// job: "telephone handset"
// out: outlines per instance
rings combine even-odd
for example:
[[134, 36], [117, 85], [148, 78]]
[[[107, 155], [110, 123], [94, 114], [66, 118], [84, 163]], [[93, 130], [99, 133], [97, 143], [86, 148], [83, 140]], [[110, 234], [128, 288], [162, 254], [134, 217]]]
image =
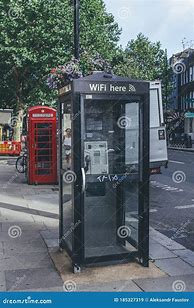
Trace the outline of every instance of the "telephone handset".
[[84, 161], [85, 159], [84, 163], [84, 167], [85, 173], [87, 173], [89, 169], [91, 159], [89, 154], [85, 156]]
[[84, 167], [86, 174], [108, 174], [109, 172], [108, 159], [108, 152], [107, 141], [93, 141], [89, 142], [84, 142], [85, 147], [84, 152]]

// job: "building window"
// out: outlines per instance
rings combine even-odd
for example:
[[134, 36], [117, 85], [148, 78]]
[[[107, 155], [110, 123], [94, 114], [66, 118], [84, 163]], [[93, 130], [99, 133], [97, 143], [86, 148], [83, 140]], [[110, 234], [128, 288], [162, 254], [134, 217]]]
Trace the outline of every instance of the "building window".
[[[192, 99], [192, 92], [189, 93], [189, 98]], [[192, 108], [192, 104], [190, 100], [189, 104], [189, 108]]]
[[189, 69], [189, 82], [193, 81], [193, 67], [192, 65]]
[[186, 101], [186, 96], [184, 94], [183, 99], [183, 110], [185, 110], [185, 106], [186, 104], [185, 99]]
[[183, 73], [181, 73], [180, 77], [181, 83], [181, 87], [183, 84]]
[[189, 82], [188, 77], [188, 73], [187, 69], [185, 73], [186, 75], [186, 83], [188, 83]]
[[189, 125], [189, 133], [192, 133], [193, 131], [192, 127], [193, 119], [191, 117]]

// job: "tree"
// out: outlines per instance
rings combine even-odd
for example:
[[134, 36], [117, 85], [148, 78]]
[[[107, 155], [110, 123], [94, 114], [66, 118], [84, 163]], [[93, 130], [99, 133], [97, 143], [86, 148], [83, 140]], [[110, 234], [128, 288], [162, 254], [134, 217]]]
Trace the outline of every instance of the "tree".
[[165, 66], [165, 52], [161, 48], [160, 42], [153, 43], [146, 37], [140, 32], [135, 40], [133, 39], [129, 42], [125, 50], [124, 55], [122, 61], [115, 69], [119, 74], [131, 76], [132, 78], [139, 79], [151, 80], [160, 78], [163, 74]]
[[[9, 106], [18, 109], [22, 108], [26, 105], [38, 104], [40, 102], [50, 103], [56, 99], [56, 92], [52, 92], [46, 85], [45, 78], [51, 69], [70, 60], [73, 54], [73, 8], [70, 0], [0, 0], [0, 69], [2, 78], [0, 82], [1, 106]], [[81, 0], [81, 50], [93, 55], [97, 52], [111, 61], [119, 39], [120, 31], [112, 15], [107, 13], [102, 0]], [[83, 57], [82, 63], [86, 65]]]
[[170, 85], [171, 81], [170, 70], [166, 53], [161, 47], [161, 43], [157, 42], [153, 43], [145, 36], [140, 32], [135, 40], [130, 40], [124, 53], [120, 52], [117, 59], [117, 64], [115, 67], [115, 72], [120, 75], [127, 76], [136, 79], [149, 80], [147, 81], [158, 80], [163, 80], [163, 101], [165, 105], [167, 105], [167, 101], [170, 90]]

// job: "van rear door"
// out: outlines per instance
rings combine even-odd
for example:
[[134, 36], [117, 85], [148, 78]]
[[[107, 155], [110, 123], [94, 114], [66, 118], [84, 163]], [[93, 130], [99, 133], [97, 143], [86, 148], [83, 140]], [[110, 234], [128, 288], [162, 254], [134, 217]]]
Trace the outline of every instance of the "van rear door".
[[167, 153], [166, 131], [165, 127], [164, 122], [163, 110], [162, 101], [161, 82], [157, 81], [158, 82], [150, 82], [150, 168], [152, 169], [156, 169], [166, 165], [168, 160]]

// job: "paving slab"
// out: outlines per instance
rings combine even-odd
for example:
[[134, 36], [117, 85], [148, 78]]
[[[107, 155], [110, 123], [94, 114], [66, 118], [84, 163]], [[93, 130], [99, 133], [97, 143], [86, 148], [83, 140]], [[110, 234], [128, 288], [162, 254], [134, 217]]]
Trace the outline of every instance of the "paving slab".
[[186, 249], [185, 248], [184, 246], [169, 238], [158, 231], [153, 229], [154, 228], [150, 228], [150, 238], [156, 241], [162, 245], [170, 250]]
[[[142, 291], [132, 280], [128, 280], [128, 281], [115, 281], [107, 283], [95, 283], [91, 285], [92, 284], [77, 284], [76, 287], [75, 291], [78, 292], [120, 292], [142, 292]], [[65, 285], [66, 285], [64, 281], [64, 288], [66, 291]]]
[[[64, 288], [60, 286], [58, 287], [46, 288], [42, 288], [30, 289], [31, 292], [64, 292]], [[24, 290], [17, 290], [17, 292], [21, 292]]]
[[[47, 200], [43, 202], [41, 200], [39, 201], [29, 200], [28, 203], [29, 208], [34, 210], [38, 210], [37, 211], [41, 209], [41, 210], [46, 212], [47, 213], [54, 214], [58, 215], [59, 213], [59, 205], [57, 204], [55, 204], [54, 200], [50, 200], [50, 205]], [[40, 207], [40, 203], [41, 201], [41, 205]]]
[[8, 242], [4, 242], [3, 245], [3, 250], [5, 255], [10, 256], [20, 253], [24, 253], [39, 252], [43, 251], [43, 252], [47, 251], [46, 245], [42, 239], [42, 238], [37, 237], [32, 239], [25, 242], [20, 240], [11, 242], [13, 243]]
[[23, 222], [25, 223], [30, 222], [28, 223], [32, 223], [36, 220], [33, 219], [33, 215], [27, 214], [21, 211], [22, 212], [15, 211], [8, 209], [3, 209], [0, 206], [1, 212], [0, 222], [10, 222], [19, 223], [19, 222], [23, 223]]
[[41, 267], [48, 268], [52, 268], [53, 265], [48, 254], [44, 252], [38, 252], [34, 253], [26, 253], [16, 254], [12, 256], [6, 256], [2, 259], [0, 261], [0, 271], [7, 270], [27, 269], [32, 268], [37, 268]]
[[58, 227], [58, 220], [59, 219], [55, 218], [42, 217], [40, 216], [32, 215], [33, 218], [36, 224], [37, 223], [43, 222], [46, 226], [48, 229], [56, 227], [57, 229]]
[[40, 232], [41, 236], [45, 239], [58, 239], [59, 237], [59, 233], [58, 229], [51, 229], [53, 230], [48, 230], [42, 231]]
[[[21, 196], [22, 197], [18, 197], [18, 193], [19, 192], [15, 191], [15, 195], [11, 196], [10, 196], [6, 193], [5, 195], [1, 194], [0, 207], [7, 206], [8, 206], [8, 207], [12, 205], [13, 210], [15, 206], [16, 210], [18, 206], [23, 207], [27, 207], [27, 201]], [[12, 195], [14, 193], [13, 189], [12, 191]]]
[[[26, 231], [30, 231], [30, 230], [38, 232], [37, 231], [47, 230], [47, 229], [46, 225], [42, 222], [43, 223], [36, 223], [34, 222], [32, 223], [23, 222], [19, 224], [19, 226], [23, 232]], [[1, 226], [0, 231], [3, 231], [8, 232], [9, 228], [13, 226], [13, 223], [11, 222], [1, 222], [0, 224]]]
[[40, 267], [35, 269], [17, 270], [9, 270], [5, 272], [6, 286], [6, 287], [8, 291], [20, 290], [29, 290], [42, 289], [57, 288], [62, 289], [63, 283], [63, 282], [58, 274], [55, 269], [51, 268], [46, 268]]
[[10, 246], [12, 242], [19, 242], [21, 241], [25, 243], [27, 242], [31, 242], [33, 239], [40, 240], [41, 238], [40, 232], [31, 230], [26, 230], [22, 231], [19, 223], [16, 224], [13, 224], [7, 232], [5, 231], [0, 232], [0, 238], [2, 242], [10, 242]]
[[52, 248], [58, 248], [59, 246], [59, 239], [47, 239], [45, 238], [44, 240], [46, 245], [49, 249]]
[[1, 259], [4, 253], [3, 246], [3, 242], [0, 242], [0, 259]]
[[37, 201], [37, 202], [39, 201], [44, 204], [44, 202], [52, 203], [53, 200], [57, 206], [57, 203], [59, 199], [58, 194], [53, 192], [50, 188], [49, 190], [44, 191], [40, 191], [39, 189], [38, 194], [32, 195], [24, 195], [25, 200]]
[[149, 253], [151, 258], [151, 259], [155, 260], [156, 259], [163, 259], [177, 257], [177, 255], [176, 255], [168, 249], [158, 243], [150, 243]]
[[174, 250], [173, 252], [179, 257], [187, 263], [188, 263], [194, 267], [194, 252], [190, 250], [186, 249], [182, 250]]
[[2, 271], [0, 271], [0, 291], [6, 291], [6, 286], [5, 277], [5, 273]]
[[178, 293], [178, 291], [187, 292], [193, 292], [194, 288], [194, 275], [182, 275], [184, 276], [168, 277], [162, 277], [151, 279], [153, 278], [143, 279], [137, 279], [133, 281], [144, 291], [147, 292], [172, 292], [176, 290]]
[[170, 276], [176, 276], [181, 275], [194, 274], [194, 267], [185, 262], [181, 259], [177, 257], [178, 258], [173, 258], [157, 260], [155, 262], [156, 266], [160, 267], [159, 268]]

